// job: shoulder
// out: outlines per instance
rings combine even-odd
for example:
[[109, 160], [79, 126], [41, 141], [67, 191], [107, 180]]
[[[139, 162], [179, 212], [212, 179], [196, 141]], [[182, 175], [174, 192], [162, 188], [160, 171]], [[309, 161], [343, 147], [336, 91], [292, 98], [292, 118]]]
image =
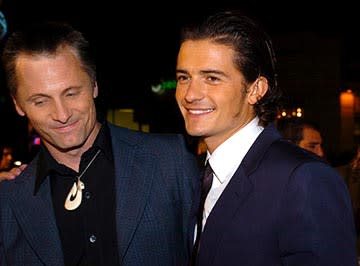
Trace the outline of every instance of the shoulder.
[[114, 124], [109, 124], [112, 140], [119, 141], [128, 145], [135, 146], [144, 146], [144, 145], [148, 148], [161, 148], [162, 150], [173, 149], [177, 147], [187, 147], [186, 141], [183, 135], [179, 134], [161, 134], [142, 132], [135, 131], [125, 128], [113, 125]]
[[[269, 153], [269, 158], [272, 158], [273, 163], [278, 162], [279, 167], [279, 171], [285, 171], [287, 169], [289, 173], [293, 178], [298, 177], [299, 181], [304, 182], [319, 182], [332, 183], [337, 186], [343, 186], [344, 182], [343, 178], [325, 159], [321, 158], [315, 154], [304, 150], [295, 145], [286, 141], [276, 141], [272, 146]], [[275, 157], [278, 160], [274, 160]]]
[[276, 141], [274, 141], [268, 150], [268, 156], [281, 159], [288, 163], [299, 164], [310, 162], [316, 162], [321, 163], [328, 164], [325, 160], [316, 155], [301, 148], [290, 142], [283, 139], [279, 139]]
[[5, 198], [15, 194], [16, 198], [18, 193], [25, 193], [25, 191], [30, 191], [34, 188], [35, 176], [36, 169], [37, 165], [38, 156], [36, 156], [28, 165], [19, 176], [12, 180], [5, 180], [1, 182], [0, 183], [0, 198], [4, 199]]
[[178, 164], [183, 164], [181, 163], [189, 164], [196, 160], [194, 155], [191, 151], [189, 144], [185, 137], [181, 134], [163, 134], [140, 132], [134, 131], [124, 128], [115, 126], [110, 124], [109, 126], [111, 134], [112, 144], [113, 150], [115, 154], [122, 153], [125, 151], [129, 151], [137, 157], [153, 158], [151, 161], [155, 162], [155, 160], [160, 161], [167, 161], [167, 164], [173, 163]]
[[261, 165], [266, 168], [271, 169], [271, 172], [280, 174], [282, 176], [291, 176], [295, 174], [300, 175], [311, 177], [312, 176], [332, 176], [338, 179], [341, 177], [333, 167], [325, 160], [321, 158], [316, 155], [306, 151], [291, 143], [283, 139], [279, 139], [272, 143], [264, 154], [263, 160], [261, 160]]

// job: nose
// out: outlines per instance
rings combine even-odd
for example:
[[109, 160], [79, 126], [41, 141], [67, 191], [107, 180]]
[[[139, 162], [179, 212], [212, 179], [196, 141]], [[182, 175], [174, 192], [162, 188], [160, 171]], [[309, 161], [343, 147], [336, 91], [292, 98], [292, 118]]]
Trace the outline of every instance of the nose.
[[60, 100], [55, 102], [52, 115], [53, 119], [62, 123], [66, 123], [69, 119], [71, 116], [71, 108], [63, 101]]
[[204, 98], [204, 91], [203, 87], [200, 82], [198, 82], [194, 79], [192, 79], [188, 84], [186, 90], [186, 94], [185, 92], [184, 99], [188, 102], [192, 102], [200, 100], [203, 98]]
[[321, 146], [320, 145], [316, 147], [315, 152], [319, 157], [324, 157], [324, 152]]

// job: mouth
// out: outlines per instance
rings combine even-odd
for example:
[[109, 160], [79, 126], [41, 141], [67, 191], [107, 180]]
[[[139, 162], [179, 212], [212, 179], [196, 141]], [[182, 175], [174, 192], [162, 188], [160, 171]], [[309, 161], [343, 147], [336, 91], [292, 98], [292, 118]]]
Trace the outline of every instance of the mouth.
[[53, 129], [58, 132], [61, 133], [66, 133], [72, 130], [76, 127], [77, 123], [77, 121], [70, 123], [65, 124], [67, 125], [55, 126]]
[[212, 112], [216, 109], [214, 108], [204, 108], [200, 109], [196, 108], [184, 108], [186, 109], [188, 113], [192, 114], [197, 115], [207, 114]]

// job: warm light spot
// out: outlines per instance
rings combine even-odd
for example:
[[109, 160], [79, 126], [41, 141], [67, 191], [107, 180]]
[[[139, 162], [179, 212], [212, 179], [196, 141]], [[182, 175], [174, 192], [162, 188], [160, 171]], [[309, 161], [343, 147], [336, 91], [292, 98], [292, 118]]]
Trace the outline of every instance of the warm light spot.
[[353, 93], [352, 90], [348, 90], [344, 92], [341, 92], [340, 97], [340, 105], [344, 107], [353, 107], [355, 98]]

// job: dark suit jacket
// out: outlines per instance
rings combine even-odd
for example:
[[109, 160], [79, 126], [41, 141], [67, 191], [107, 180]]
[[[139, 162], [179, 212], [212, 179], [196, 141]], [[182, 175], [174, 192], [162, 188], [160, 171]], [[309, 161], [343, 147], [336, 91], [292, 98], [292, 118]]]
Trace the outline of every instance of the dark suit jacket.
[[[122, 266], [155, 266], [184, 265], [188, 258], [187, 235], [187, 228], [193, 190], [193, 183], [198, 177], [197, 167], [195, 159], [185, 148], [185, 143], [181, 135], [157, 135], [138, 133], [110, 125], [116, 177], [116, 222], [119, 256]], [[21, 175], [12, 181], [5, 181], [0, 183], [0, 266], [33, 266], [37, 265], [56, 266], [63, 266], [63, 257], [61, 244], [57, 228], [51, 200], [49, 178], [44, 183], [35, 197], [34, 186], [37, 157]]]
[[264, 129], [250, 149], [214, 207], [207, 220], [201, 240], [198, 265], [205, 266], [278, 266], [282, 265], [293, 266], [297, 265], [306, 266], [356, 266], [355, 233], [350, 199], [346, 187], [341, 176], [321, 159], [306, 152], [286, 141], [280, 139], [280, 135], [272, 124]]

